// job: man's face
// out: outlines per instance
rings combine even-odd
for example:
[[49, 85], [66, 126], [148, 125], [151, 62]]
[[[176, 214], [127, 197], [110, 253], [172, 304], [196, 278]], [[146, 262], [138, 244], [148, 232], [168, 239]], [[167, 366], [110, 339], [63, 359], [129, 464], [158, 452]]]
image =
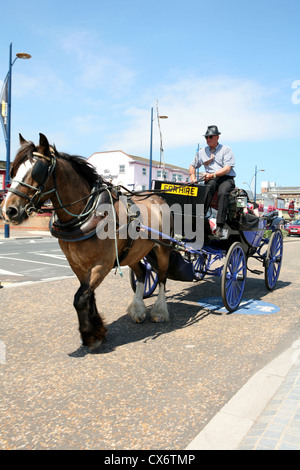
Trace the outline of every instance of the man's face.
[[210, 136], [206, 137], [207, 144], [212, 148], [214, 148], [218, 145], [219, 135], [212, 135], [214, 136]]

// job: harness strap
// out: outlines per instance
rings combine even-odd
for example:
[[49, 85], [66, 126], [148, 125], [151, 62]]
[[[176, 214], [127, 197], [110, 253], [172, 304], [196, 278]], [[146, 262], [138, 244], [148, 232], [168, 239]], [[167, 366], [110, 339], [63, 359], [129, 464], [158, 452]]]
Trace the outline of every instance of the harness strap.
[[117, 240], [117, 227], [116, 214], [114, 208], [111, 192], [110, 192], [107, 187], [106, 190], [108, 192], [110, 199], [112, 207], [112, 210], [114, 222], [114, 233], [115, 245], [116, 257], [116, 261], [120, 276], [123, 277], [123, 274], [121, 269], [120, 264], [118, 253]]
[[27, 199], [29, 201], [31, 201], [32, 198], [27, 195], [26, 194], [21, 192], [22, 191], [19, 191], [15, 188], [10, 187], [8, 190], [8, 192], [11, 192], [19, 196], [20, 197]]
[[50, 162], [51, 162], [51, 158], [47, 156], [45, 156], [45, 155], [38, 152], [32, 152], [33, 155], [36, 156], [43, 158], [49, 161]]

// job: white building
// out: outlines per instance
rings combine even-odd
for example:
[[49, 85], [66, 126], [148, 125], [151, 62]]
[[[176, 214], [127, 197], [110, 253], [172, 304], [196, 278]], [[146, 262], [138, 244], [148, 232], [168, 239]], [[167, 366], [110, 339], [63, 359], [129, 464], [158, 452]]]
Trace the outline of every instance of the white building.
[[[105, 179], [109, 180], [115, 185], [121, 185], [131, 190], [144, 190], [149, 189], [149, 180], [150, 160], [145, 158], [129, 155], [120, 150], [118, 151], [96, 152], [87, 160], [94, 165], [98, 173]], [[160, 166], [160, 162], [152, 160], [152, 179], [184, 182], [188, 181], [189, 175], [189, 170], [170, 164], [165, 164], [165, 170]]]

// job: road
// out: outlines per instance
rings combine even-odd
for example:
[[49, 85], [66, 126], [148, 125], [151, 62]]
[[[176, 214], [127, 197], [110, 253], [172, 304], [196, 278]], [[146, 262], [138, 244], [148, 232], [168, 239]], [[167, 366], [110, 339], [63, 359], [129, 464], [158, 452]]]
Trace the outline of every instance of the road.
[[0, 239], [0, 281], [2, 286], [8, 287], [26, 285], [35, 282], [47, 281], [57, 279], [63, 279], [67, 277], [73, 276], [72, 272], [64, 255], [60, 248], [56, 239], [48, 237], [36, 237], [32, 238], [8, 239]]
[[[96, 292], [98, 308], [103, 313], [108, 329], [108, 337], [101, 350], [91, 355], [80, 343], [77, 319], [72, 303], [79, 282], [74, 278], [34, 283], [1, 289], [0, 342], [2, 349], [0, 356], [0, 372], [3, 383], [0, 390], [1, 415], [0, 424], [0, 448], [5, 449], [78, 449], [131, 450], [146, 449], [177, 450], [184, 449], [217, 412], [231, 399], [247, 380], [300, 336], [299, 308], [300, 304], [299, 255], [300, 239], [289, 239], [284, 241], [284, 260], [277, 288], [271, 293], [266, 290], [262, 276], [248, 275], [244, 300], [256, 299], [279, 307], [274, 314], [271, 309], [263, 314], [220, 313], [200, 306], [201, 299], [220, 295], [220, 279], [205, 278], [201, 283], [182, 283], [168, 280], [166, 293], [171, 322], [164, 324], [152, 324], [148, 317], [144, 324], [133, 324], [126, 314], [126, 308], [132, 296], [127, 270], [123, 269], [123, 277], [111, 272]], [[145, 302], [149, 308], [155, 301], [155, 295]]]

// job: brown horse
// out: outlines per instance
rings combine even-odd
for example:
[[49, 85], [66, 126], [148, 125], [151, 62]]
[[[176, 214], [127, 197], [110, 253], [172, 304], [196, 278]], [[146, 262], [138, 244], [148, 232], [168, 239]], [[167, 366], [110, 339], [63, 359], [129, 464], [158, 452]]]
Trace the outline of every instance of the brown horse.
[[[68, 155], [57, 151], [55, 147], [50, 147], [46, 137], [40, 133], [39, 146], [27, 141], [20, 135], [20, 148], [13, 162], [11, 169], [12, 184], [6, 197], [0, 207], [5, 222], [18, 225], [39, 209], [46, 200], [50, 199], [54, 207], [55, 217], [51, 231], [59, 240], [59, 244], [81, 285], [74, 296], [74, 306], [78, 314], [79, 328], [83, 344], [94, 350], [100, 346], [106, 335], [106, 328], [97, 310], [94, 292], [115, 265], [128, 266], [134, 271], [137, 278], [137, 284], [134, 298], [127, 311], [134, 322], [142, 322], [146, 316], [146, 308], [143, 301], [145, 269], [140, 260], [154, 249], [158, 262], [158, 272], [159, 294], [151, 313], [152, 320], [157, 322], [168, 321], [168, 311], [165, 299], [165, 290], [166, 274], [169, 263], [170, 248], [167, 241], [155, 240], [139, 234], [139, 223], [150, 226], [149, 221], [161, 231], [162, 215], [161, 211], [164, 201], [157, 195], [144, 193], [130, 196], [127, 206], [135, 209], [135, 213], [129, 215], [128, 208], [124, 209], [124, 205], [116, 188], [101, 178], [87, 161], [81, 157]], [[112, 236], [105, 236], [109, 224], [111, 228]], [[137, 236], [129, 235], [130, 223], [136, 230], [131, 231]]]

